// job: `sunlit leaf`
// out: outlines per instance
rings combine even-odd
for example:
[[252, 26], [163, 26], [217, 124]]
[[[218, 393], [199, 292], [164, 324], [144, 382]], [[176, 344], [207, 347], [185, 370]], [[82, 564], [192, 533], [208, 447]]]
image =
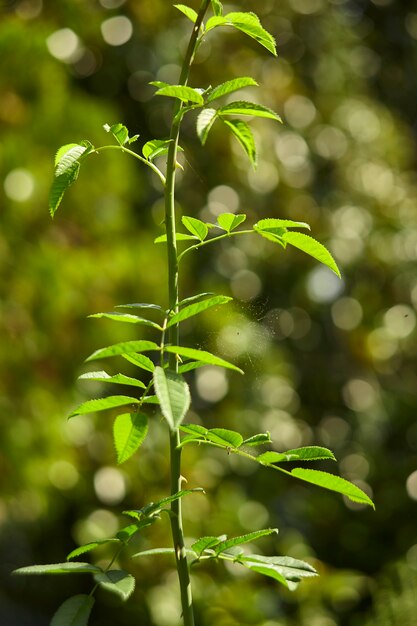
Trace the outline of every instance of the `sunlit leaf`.
[[153, 377], [155, 390], [160, 403], [161, 410], [171, 430], [175, 430], [180, 425], [186, 414], [190, 405], [190, 394], [188, 385], [182, 375], [170, 370], [165, 370], [159, 366], [155, 368]]
[[227, 213], [220, 214], [217, 219], [218, 224], [224, 231], [231, 232], [247, 219], [245, 214], [235, 214], [225, 212]]
[[208, 103], [223, 96], [246, 87], [251, 86], [258, 86], [258, 84], [253, 78], [249, 77], [240, 77], [228, 81], [217, 86], [210, 90], [206, 98], [206, 102]]
[[119, 543], [119, 540], [116, 538], [109, 538], [107, 539], [99, 540], [82, 545], [70, 552], [67, 556], [67, 561], [76, 558], [81, 555], [89, 552], [103, 545], [111, 543]]
[[165, 310], [160, 306], [152, 303], [128, 303], [130, 304], [126, 304], [116, 305], [116, 308], [130, 308], [149, 309], [156, 310], [165, 314]]
[[182, 309], [171, 317], [167, 325], [167, 328], [172, 326], [198, 314], [210, 308], [230, 302], [232, 298], [227, 296], [219, 295], [203, 301], [197, 303], [191, 304]]
[[222, 116], [225, 115], [243, 115], [266, 118], [273, 119], [282, 123], [282, 120], [279, 115], [272, 110], [262, 105], [245, 101], [236, 101], [223, 106], [217, 110], [218, 115]]
[[269, 443], [271, 443], [271, 439], [270, 434], [269, 432], [265, 433], [260, 433], [246, 439], [242, 442], [242, 445], [250, 446], [254, 446], [263, 445]]
[[129, 139], [129, 135], [128, 130], [122, 123], [117, 123], [111, 126], [107, 124], [103, 125], [105, 132], [110, 132], [121, 146], [125, 145]]
[[131, 341], [118, 343], [95, 351], [86, 360], [86, 362], [103, 358], [106, 358], [119, 355], [126, 355], [126, 354], [142, 352], [146, 351], [159, 350], [160, 348], [157, 344], [151, 341], [139, 340], [137, 341]]
[[237, 29], [244, 33], [255, 40], [275, 56], [276, 56], [276, 44], [272, 35], [263, 28], [257, 15], [251, 12], [232, 12], [225, 16], [227, 23], [232, 25]]
[[125, 359], [140, 368], [150, 372], [154, 372], [155, 365], [150, 358], [142, 354], [126, 354], [121, 356]]
[[178, 9], [180, 11], [189, 19], [194, 23], [196, 22], [198, 15], [195, 10], [185, 5], [181, 4], [175, 4], [174, 7]]
[[330, 253], [324, 246], [313, 238], [303, 233], [293, 232], [288, 231], [283, 236], [284, 241], [308, 254], [328, 267], [340, 278], [341, 276], [338, 266]]
[[162, 327], [158, 324], [150, 320], [135, 315], [115, 312], [104, 312], [102, 313], [98, 313], [92, 314], [87, 317], [92, 318], [104, 318], [112, 320], [126, 323], [139, 324], [151, 327], [156, 329], [162, 331]]
[[243, 442], [243, 438], [238, 432], [221, 428], [215, 428], [207, 431], [206, 435], [205, 435], [208, 440], [228, 447], [235, 448], [239, 448]]
[[252, 532], [247, 534], [227, 539], [221, 542], [215, 547], [215, 551], [217, 555], [225, 551], [240, 545], [249, 543], [261, 537], [269, 535], [274, 533], [278, 533], [278, 528], [271, 528]]
[[315, 446], [304, 447], [290, 450], [280, 453], [272, 451], [270, 452], [266, 452], [257, 457], [257, 461], [263, 464], [270, 464], [291, 461], [305, 461], [324, 460], [328, 459], [332, 460], [336, 460], [332, 452], [326, 448]]
[[375, 508], [371, 499], [358, 487], [352, 483], [338, 476], [317, 470], [299, 468], [295, 468], [290, 472], [293, 476], [302, 480], [316, 485], [329, 490], [337, 492], [345, 496], [354, 502], [370, 505], [373, 508]]
[[121, 529], [116, 535], [119, 540], [124, 543], [128, 542], [133, 536], [148, 526], [149, 526], [156, 522], [159, 519], [156, 517], [150, 517], [139, 520], [135, 523], [127, 526]]
[[204, 105], [204, 101], [203, 97], [200, 92], [196, 89], [192, 88], [188, 86], [178, 85], [167, 85], [169, 86], [164, 86], [158, 89], [155, 94], [156, 95], [171, 97], [176, 98], [184, 102], [191, 102], [200, 105]]
[[197, 118], [196, 126], [197, 134], [202, 144], [205, 145], [208, 135], [216, 119], [217, 112], [216, 109], [210, 108], [204, 108], [200, 113]]
[[157, 514], [167, 505], [184, 497], [191, 494], [200, 493], [204, 493], [204, 490], [201, 488], [193, 488], [195, 489], [182, 490], [176, 493], [166, 497], [160, 500], [156, 503], [152, 502], [146, 505], [140, 509], [123, 511], [123, 514], [134, 518], [140, 520], [145, 516], [153, 516]]
[[204, 293], [197, 294], [193, 296], [188, 297], [182, 300], [178, 303], [178, 307], [181, 308], [184, 306], [188, 305], [198, 300], [216, 295], [212, 292], [202, 292]]
[[212, 10], [213, 8], [214, 15], [219, 16], [221, 16], [223, 11], [223, 6], [220, 0], [211, 0]]
[[94, 576], [95, 581], [103, 588], [119, 596], [125, 602], [132, 594], [135, 588], [135, 580], [132, 575], [123, 570], [110, 570], [108, 571], [99, 573]]
[[213, 536], [206, 536], [202, 537], [192, 544], [191, 549], [199, 555], [201, 555], [205, 550], [213, 548], [226, 538], [223, 536], [217, 537]]
[[68, 574], [73, 574], [84, 573], [95, 574], [103, 570], [99, 567], [88, 563], [78, 562], [66, 562], [62, 563], [38, 565], [33, 565], [20, 568], [13, 571], [13, 574], [20, 575], [45, 575]]
[[120, 395], [116, 395], [114, 396], [109, 396], [105, 398], [96, 399], [87, 401], [78, 406], [75, 410], [73, 410], [69, 416], [70, 418], [75, 416], [114, 408], [133, 404], [138, 404], [139, 400], [136, 398]]
[[90, 615], [95, 602], [94, 597], [90, 595], [80, 594], [79, 595], [73, 596], [64, 601], [55, 613], [50, 623], [50, 626], [87, 626]]
[[85, 380], [101, 382], [117, 384], [135, 386], [135, 387], [146, 388], [143, 382], [135, 378], [129, 377], [122, 374], [118, 374], [111, 376], [105, 371], [91, 371], [93, 372], [88, 372], [78, 377], [80, 381], [81, 380]]
[[80, 165], [77, 161], [73, 166], [64, 173], [54, 178], [49, 195], [49, 210], [52, 217], [54, 217], [55, 213], [59, 206], [67, 189], [77, 180], [80, 167]]
[[169, 149], [169, 145], [172, 140], [162, 140], [154, 139], [149, 141], [143, 146], [142, 151], [143, 156], [150, 161], [154, 159], [167, 153]]
[[274, 233], [281, 234], [283, 229], [292, 228], [304, 228], [310, 230], [310, 226], [304, 222], [285, 219], [271, 218], [260, 219], [253, 227], [255, 231], [268, 231]]
[[240, 120], [228, 120], [223, 118], [223, 123], [227, 125], [233, 134], [237, 139], [241, 145], [248, 156], [251, 162], [254, 167], [256, 166], [257, 158], [256, 147], [254, 138], [251, 130], [247, 123]]
[[[199, 241], [199, 238], [185, 233], [179, 233], [177, 232], [175, 236], [175, 240], [177, 241], [190, 240]], [[165, 234], [154, 239], [154, 243], [163, 243], [167, 242], [167, 235]]]
[[57, 153], [55, 158], [56, 162], [55, 176], [58, 177], [66, 173], [73, 168], [76, 163], [80, 161], [81, 157], [92, 151], [93, 147], [91, 143], [87, 141], [84, 141], [80, 144], [69, 144], [60, 148]]
[[180, 346], [166, 346], [164, 351], [173, 353], [194, 360], [203, 362], [207, 364], [231, 369], [243, 374], [243, 370], [225, 360], [206, 351], [186, 347]]
[[193, 217], [183, 216], [182, 218], [182, 222], [185, 227], [192, 235], [196, 237], [201, 241], [202, 241], [207, 237], [208, 233], [208, 227], [205, 223], [198, 219]]
[[207, 366], [207, 363], [199, 361], [189, 361], [189, 362], [179, 365], [178, 369], [179, 373], [185, 373], [202, 367]]
[[114, 421], [113, 432], [114, 443], [117, 455], [117, 460], [118, 464], [122, 464], [132, 456], [142, 444], [146, 436], [148, 429], [148, 418], [144, 413], [138, 412], [119, 414]]

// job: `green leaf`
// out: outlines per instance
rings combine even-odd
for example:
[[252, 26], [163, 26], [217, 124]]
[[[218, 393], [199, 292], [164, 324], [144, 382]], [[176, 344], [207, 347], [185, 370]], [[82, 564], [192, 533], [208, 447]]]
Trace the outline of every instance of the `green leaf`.
[[242, 445], [251, 446], [255, 447], [253, 446], [263, 445], [269, 443], [271, 443], [270, 433], [268, 432], [266, 433], [260, 433], [246, 439], [242, 442]]
[[91, 314], [87, 317], [92, 318], [104, 318], [116, 321], [127, 323], [139, 324], [157, 329], [158, 330], [162, 331], [162, 327], [158, 324], [150, 320], [135, 315], [116, 312], [106, 312], [102, 313]]
[[317, 470], [298, 468], [296, 468], [291, 471], [291, 475], [302, 480], [316, 485], [329, 490], [337, 492], [345, 496], [354, 502], [370, 505], [373, 508], [375, 508], [372, 501], [360, 488], [348, 481], [338, 476]]
[[119, 596], [125, 602], [132, 594], [135, 588], [135, 578], [130, 574], [123, 570], [111, 570], [109, 571], [100, 573], [94, 576], [95, 581], [103, 588]]
[[216, 119], [217, 113], [216, 109], [210, 108], [204, 108], [199, 114], [197, 118], [196, 125], [197, 136], [198, 136], [200, 140], [202, 145], [205, 145], [208, 135]]
[[229, 233], [239, 226], [242, 223], [246, 220], [246, 214], [235, 214], [226, 212], [218, 216], [217, 221], [219, 226], [224, 230]]
[[204, 490], [201, 488], [194, 488], [187, 490], [182, 490], [176, 493], [164, 498], [156, 503], [151, 502], [140, 509], [134, 510], [129, 510], [123, 511], [123, 514], [134, 518], [140, 520], [145, 516], [154, 516], [160, 513], [164, 506], [182, 498], [183, 497], [195, 493], [204, 493]]
[[243, 441], [243, 437], [238, 432], [221, 428], [215, 428], [207, 431], [205, 436], [208, 440], [213, 442], [218, 443], [227, 447], [238, 448], [242, 445]]
[[64, 601], [62, 605], [58, 609], [54, 615], [50, 623], [50, 626], [87, 626], [88, 622], [95, 600], [91, 595], [80, 594], [71, 597]]
[[218, 544], [215, 548], [216, 556], [223, 552], [230, 549], [243, 544], [249, 543], [261, 537], [269, 535], [273, 533], [277, 533], [279, 532], [277, 528], [271, 528], [252, 532], [244, 535], [231, 538], [223, 541]]
[[177, 313], [172, 316], [169, 320], [167, 327], [168, 328], [200, 313], [210, 308], [230, 302], [233, 298], [225, 296], [219, 295], [203, 301], [197, 303], [191, 304], [182, 309]]
[[179, 374], [180, 373], [185, 373], [202, 367], [207, 365], [207, 363], [199, 361], [191, 361], [183, 364], [178, 367]]
[[223, 7], [221, 2], [219, 1], [221, 0], [211, 0], [212, 9], [214, 13], [215, 16], [221, 16], [223, 11]]
[[77, 180], [80, 167], [80, 165], [77, 161], [74, 165], [63, 174], [54, 178], [50, 191], [49, 198], [49, 210], [52, 218], [55, 214], [55, 213], [59, 206], [67, 189]]
[[69, 418], [79, 415], [100, 411], [133, 404], [138, 404], [139, 400], [136, 398], [120, 395], [110, 396], [104, 398], [96, 399], [84, 402], [71, 412]]
[[172, 97], [176, 98], [184, 102], [191, 102], [200, 105], [204, 105], [204, 100], [199, 90], [192, 88], [188, 86], [176, 85], [167, 85], [169, 86], [164, 86], [157, 90], [155, 94], [156, 95]]
[[123, 355], [140, 352], [156, 350], [160, 350], [160, 347], [155, 343], [151, 341], [140, 340], [136, 341], [131, 341], [118, 343], [95, 351], [86, 360], [86, 362], [103, 358], [106, 358], [118, 355]]
[[320, 243], [313, 238], [303, 233], [293, 232], [288, 232], [283, 235], [284, 241], [308, 254], [331, 269], [340, 279], [341, 275], [338, 267], [330, 252]]
[[300, 581], [304, 578], [315, 576], [317, 575], [316, 570], [307, 563], [290, 557], [271, 557], [260, 555], [250, 554], [252, 555], [241, 555], [236, 561], [253, 571], [270, 577], [276, 580], [291, 590], [295, 589]]
[[[93, 148], [90, 142], [84, 141], [86, 145], [80, 144], [69, 144], [59, 149], [55, 158], [57, 162], [56, 163], [55, 176], [58, 177], [72, 169], [74, 166], [86, 152], [90, 152]], [[63, 150], [68, 147], [68, 150]]]
[[201, 438], [201, 437], [205, 438], [206, 434], [208, 433], [208, 429], [202, 426], [195, 424], [183, 424], [179, 427], [181, 431], [189, 434], [194, 436], [196, 438]]
[[111, 126], [107, 124], [103, 125], [105, 132], [110, 132], [121, 146], [125, 145], [129, 140], [129, 135], [128, 130], [122, 123], [117, 123]]
[[213, 548], [226, 538], [224, 535], [219, 537], [212, 536], [208, 536], [202, 537], [192, 544], [191, 549], [196, 552], [200, 557], [205, 550]]
[[185, 298], [178, 303], [178, 307], [181, 308], [198, 300], [215, 295], [214, 292], [202, 292], [204, 293], [197, 294], [193, 296]]
[[95, 574], [103, 570], [99, 567], [88, 563], [78, 562], [65, 562], [63, 563], [37, 565], [33, 565], [24, 567], [14, 570], [13, 574], [20, 575], [47, 575], [68, 574], [89, 573]]
[[[182, 233], [178, 233], [177, 231], [175, 238], [176, 241], [191, 240], [197, 241], [200, 239], [199, 238], [188, 234]], [[158, 237], [154, 240], [154, 243], [165, 243], [167, 240], [167, 235], [165, 234]]]
[[282, 123], [281, 117], [272, 110], [262, 105], [245, 101], [237, 101], [228, 104], [218, 109], [217, 112], [220, 116], [225, 115], [245, 115], [273, 119]]
[[113, 429], [114, 444], [117, 454], [117, 460], [118, 464], [122, 464], [132, 456], [142, 444], [146, 436], [148, 429], [148, 419], [146, 415], [140, 412], [128, 413], [118, 415], [114, 422]]
[[247, 123], [240, 120], [232, 120], [222, 119], [223, 123], [227, 125], [230, 129], [232, 133], [237, 139], [241, 145], [248, 156], [253, 166], [256, 167], [257, 158], [255, 141], [251, 130]]
[[88, 552], [89, 552], [102, 545], [105, 545], [109, 543], [119, 543], [119, 540], [116, 538], [111, 538], [107, 539], [99, 540], [82, 545], [70, 552], [66, 557], [68, 561]]
[[132, 555], [131, 558], [141, 557], [145, 556], [164, 555], [175, 555], [174, 548], [155, 548], [153, 549], [145, 550]]
[[273, 234], [275, 233], [281, 236], [283, 230], [290, 228], [304, 228], [310, 230], [310, 227], [307, 223], [303, 222], [284, 219], [272, 218], [267, 218], [259, 220], [253, 227], [256, 232], [267, 231]]
[[141, 402], [147, 404], [160, 404], [159, 400], [156, 395], [149, 395], [141, 398]]
[[221, 15], [214, 15], [216, 16], [212, 17], [207, 21], [206, 26], [206, 32], [208, 32], [214, 28], [225, 25], [232, 25], [230, 24], [229, 24], [227, 19]]
[[165, 311], [161, 306], [151, 303], [128, 303], [130, 304], [126, 304], [116, 305], [115, 309], [116, 308], [130, 308], [149, 309], [156, 310], [163, 313], [165, 316]]
[[167, 421], [170, 428], [173, 431], [178, 428], [185, 416], [190, 406], [190, 394], [188, 385], [183, 378], [182, 375], [170, 370], [165, 370], [159, 366], [155, 368], [153, 377], [155, 390], [160, 403], [162, 413]]
[[142, 151], [143, 156], [150, 161], [151, 161], [157, 157], [167, 154], [169, 149], [169, 145], [172, 140], [162, 140], [154, 139], [149, 141], [143, 146]]
[[251, 86], [258, 86], [258, 84], [253, 78], [249, 77], [241, 77], [230, 80], [215, 87], [209, 91], [206, 97], [206, 102], [208, 103], [223, 96], [246, 87]]
[[117, 533], [116, 537], [124, 543], [127, 543], [136, 533], [140, 531], [144, 528], [151, 525], [157, 521], [158, 517], [151, 517], [149, 518], [145, 518], [137, 522], [138, 523], [131, 524], [123, 528]]
[[[69, 143], [71, 144], [66, 144], [60, 147], [57, 151], [55, 155], [54, 162], [54, 166], [57, 167], [57, 166], [61, 160], [68, 152], [74, 148], [80, 147], [84, 147], [79, 144], [75, 143]], [[84, 150], [80, 153], [82, 154]]]
[[151, 359], [146, 356], [142, 354], [124, 354], [123, 358], [140, 368], [150, 372], [154, 371], [155, 366]]
[[196, 11], [189, 7], [185, 5], [181, 4], [177, 4], [173, 6], [176, 8], [180, 11], [189, 19], [194, 23], [196, 22], [198, 15]]
[[79, 380], [85, 380], [117, 384], [135, 386], [135, 387], [146, 388], [143, 382], [135, 378], [129, 377], [122, 374], [118, 374], [111, 376], [105, 371], [91, 371], [93, 372], [88, 372], [78, 377]]
[[140, 136], [141, 135], [137, 134], [135, 135], [130, 138], [129, 138], [127, 143], [130, 144], [131, 144], [137, 141]]
[[205, 223], [198, 219], [191, 217], [183, 216], [181, 221], [185, 227], [192, 235], [196, 237], [201, 241], [203, 241], [207, 237], [208, 233], [208, 227]]
[[241, 13], [243, 12], [233, 12], [226, 15], [225, 17], [228, 23], [255, 40], [275, 56], [276, 56], [276, 44], [272, 35], [263, 28], [257, 15], [251, 12]]
[[315, 446], [309, 446], [291, 450], [280, 453], [272, 451], [259, 455], [256, 459], [259, 462], [263, 464], [270, 464], [291, 461], [309, 461], [329, 459], [332, 460], [336, 460], [332, 452], [326, 448]]
[[206, 351], [186, 347], [180, 346], [166, 346], [165, 351], [179, 355], [192, 360], [203, 362], [207, 364], [222, 367], [236, 371], [243, 374], [243, 370], [225, 360]]

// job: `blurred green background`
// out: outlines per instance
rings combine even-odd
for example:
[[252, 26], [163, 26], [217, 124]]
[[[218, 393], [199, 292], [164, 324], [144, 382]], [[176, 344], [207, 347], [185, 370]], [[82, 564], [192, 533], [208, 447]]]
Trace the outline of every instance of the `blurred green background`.
[[[192, 115], [186, 120], [182, 142], [185, 152], [178, 187], [179, 212], [213, 221], [220, 211], [247, 212], [252, 221], [269, 216], [308, 221], [316, 237], [331, 249], [342, 270], [343, 281], [295, 250], [284, 252], [262, 238], [237, 238], [189, 256], [182, 275], [181, 296], [207, 290], [234, 295], [235, 306], [202, 315], [184, 328], [183, 342], [211, 349], [245, 367], [245, 378], [207, 367], [188, 378], [194, 394], [192, 421], [241, 430], [245, 436], [269, 429], [277, 450], [315, 443], [331, 447], [338, 458], [338, 471], [374, 497], [376, 512], [344, 501], [341, 497], [252, 466], [218, 452], [188, 447], [183, 456], [188, 487], [204, 486], [208, 496], [191, 496], [184, 501], [187, 537], [225, 533], [232, 535], [269, 526], [281, 528], [277, 538], [260, 540], [256, 550], [307, 559], [319, 569], [320, 578], [303, 583], [293, 595], [268, 579], [215, 565], [194, 571], [198, 626], [413, 626], [417, 607], [417, 329], [417, 178], [416, 173], [417, 13], [395, 0], [238, 0], [226, 10], [255, 10], [278, 41], [278, 60], [240, 34], [219, 29], [202, 45], [191, 79], [192, 86], [207, 87], [236, 76], [252, 75], [262, 87], [244, 94], [280, 112], [284, 126], [263, 119], [252, 122], [259, 144], [259, 168], [253, 172], [239, 146], [215, 126], [204, 150], [196, 139]], [[53, 222], [48, 215], [47, 202], [54, 153], [61, 144], [87, 139], [100, 146], [109, 141], [102, 124], [122, 121], [144, 141], [167, 136], [171, 101], [153, 98], [149, 80], [176, 81], [191, 24], [166, 0], [3, 0], [0, 4], [0, 257], [1, 261], [0, 388], [0, 623], [5, 626], [45, 626], [60, 602], [73, 593], [90, 592], [86, 577], [10, 578], [13, 567], [59, 561], [78, 544], [114, 533], [123, 522], [119, 512], [168, 494], [167, 430], [156, 415], [139, 455], [117, 468], [111, 438], [111, 414], [65, 419], [75, 404], [110, 390], [76, 382], [86, 356], [99, 347], [136, 336], [133, 330], [87, 316], [124, 302], [147, 301], [166, 305], [164, 248], [152, 242], [162, 231], [162, 202], [156, 178], [123, 155], [109, 152], [88, 159]], [[90, 624], [97, 626], [177, 626], [179, 619], [176, 576], [169, 558], [159, 557], [123, 563], [138, 578], [135, 594], [126, 605], [102, 591]], [[138, 549], [168, 545], [169, 524], [165, 518], [137, 540]], [[91, 556], [100, 560], [108, 556], [105, 550]]]

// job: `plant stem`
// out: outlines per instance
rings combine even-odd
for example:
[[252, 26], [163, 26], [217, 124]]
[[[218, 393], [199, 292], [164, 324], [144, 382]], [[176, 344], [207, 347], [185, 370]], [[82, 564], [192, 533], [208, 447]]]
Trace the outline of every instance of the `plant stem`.
[[[165, 194], [165, 222], [167, 238], [169, 310], [176, 312], [178, 308], [178, 264], [176, 243], [175, 194], [175, 175], [179, 133], [180, 132], [182, 103], [180, 101], [174, 108], [173, 120], [171, 128], [169, 149], [167, 159], [167, 164]], [[191, 586], [183, 533], [182, 521], [181, 498], [171, 503], [171, 527], [181, 596], [182, 612], [184, 626], [194, 626], [194, 617]], [[186, 85], [188, 80], [190, 69], [196, 49], [201, 25], [209, 4], [211, 0], [202, 0], [196, 21], [194, 25], [180, 75], [179, 84]], [[175, 429], [170, 436], [171, 495], [181, 490], [181, 451], [178, 447], [180, 440], [179, 431]], [[179, 341], [179, 329], [177, 324], [169, 328], [168, 339], [171, 344], [178, 345]], [[178, 363], [175, 355], [170, 355], [170, 367], [176, 371], [178, 370]]]

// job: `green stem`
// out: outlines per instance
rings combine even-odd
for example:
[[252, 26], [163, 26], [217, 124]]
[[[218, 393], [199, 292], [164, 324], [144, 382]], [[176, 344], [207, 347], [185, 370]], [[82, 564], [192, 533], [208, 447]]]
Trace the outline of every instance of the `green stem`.
[[178, 257], [178, 262], [180, 262], [184, 255], [190, 251], [199, 249], [200, 248], [211, 243], [214, 243], [222, 239], [238, 235], [246, 234], [250, 234], [256, 231], [252, 230], [248, 230], [234, 231], [229, 233], [225, 233], [221, 235], [208, 239], [197, 244], [191, 246], [185, 249]]
[[[175, 175], [179, 136], [182, 117], [181, 113], [183, 106], [180, 102], [175, 105], [170, 135], [170, 142], [168, 151], [165, 192], [165, 222], [167, 238], [169, 311], [178, 311], [178, 263], [176, 243], [175, 204]], [[191, 586], [183, 532], [181, 503], [180, 499], [172, 503], [170, 520], [179, 582], [184, 626], [194, 626], [194, 617]], [[187, 84], [191, 66], [195, 53], [199, 34], [202, 22], [211, 0], [202, 0], [183, 63], [179, 82], [182, 86]], [[182, 483], [181, 468], [181, 451], [178, 447], [180, 441], [179, 430], [174, 430], [170, 435], [171, 495], [181, 490]], [[179, 330], [178, 325], [173, 325], [168, 332], [168, 341], [175, 346], [179, 344]], [[169, 365], [173, 370], [178, 371], [178, 362], [175, 355], [170, 355]]]
[[106, 145], [108, 146], [103, 146], [99, 148], [95, 148], [93, 152], [99, 152], [104, 150], [113, 149], [120, 150], [134, 157], [146, 165], [156, 173], [160, 179], [163, 185], [165, 186], [166, 181], [164, 176], [160, 170], [151, 162], [142, 157], [138, 154], [131, 150], [123, 146], [119, 145]]

